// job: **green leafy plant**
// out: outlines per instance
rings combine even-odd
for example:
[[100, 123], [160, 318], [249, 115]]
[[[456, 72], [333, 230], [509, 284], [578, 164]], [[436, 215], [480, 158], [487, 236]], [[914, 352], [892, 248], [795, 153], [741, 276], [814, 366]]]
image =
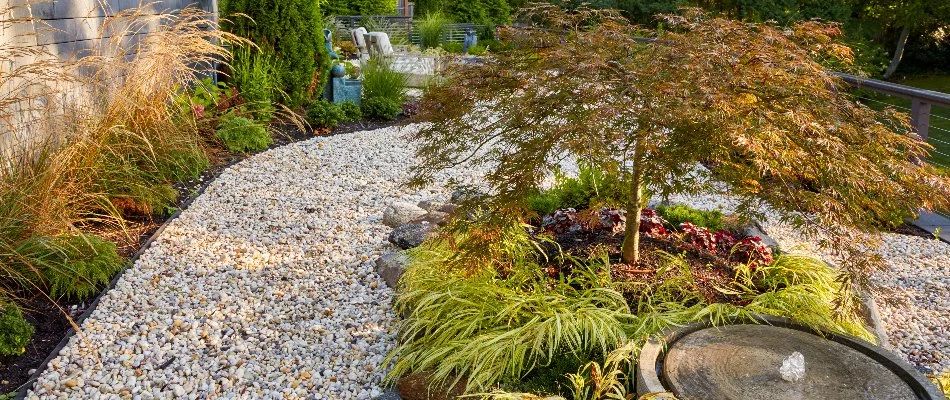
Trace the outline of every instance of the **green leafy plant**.
[[483, 55], [487, 52], [488, 48], [484, 45], [478, 44], [474, 46], [473, 46], [468, 49], [468, 53], [469, 55], [478, 56]]
[[676, 204], [674, 205], [660, 205], [655, 208], [665, 220], [676, 229], [683, 223], [688, 222], [701, 227], [704, 227], [713, 232], [724, 229], [723, 214], [720, 210], [699, 210], [683, 204]]
[[554, 171], [555, 182], [550, 189], [536, 192], [527, 195], [526, 202], [530, 209], [540, 214], [547, 214], [557, 209], [569, 208], [582, 209], [594, 205], [613, 206], [622, 205], [628, 191], [623, 184], [620, 172], [601, 169], [596, 166], [582, 163], [579, 167], [579, 173], [577, 177], [568, 177], [559, 170]]
[[458, 42], [444, 42], [441, 46], [445, 51], [449, 53], [462, 54], [463, 52], [463, 44]]
[[0, 355], [7, 356], [17, 356], [24, 353], [34, 331], [34, 327], [27, 322], [23, 316], [22, 312], [15, 304], [8, 300], [2, 300], [0, 303]]
[[452, 22], [440, 12], [435, 12], [427, 12], [423, 18], [415, 23], [416, 28], [419, 32], [422, 47], [425, 49], [439, 47], [443, 40], [444, 30], [447, 25]]
[[250, 119], [243, 117], [231, 116], [224, 119], [220, 125], [215, 135], [219, 139], [224, 143], [228, 150], [241, 153], [265, 150], [272, 143], [272, 139], [264, 127]]
[[[21, 245], [19, 252], [31, 260], [31, 267], [40, 267], [39, 272], [41, 276], [34, 276], [33, 280], [48, 283], [50, 295], [55, 298], [85, 299], [99, 291], [118, 272], [124, 267], [124, 260], [117, 254], [116, 245], [93, 235], [64, 235], [52, 237], [35, 237], [28, 240]], [[29, 276], [30, 272], [24, 272], [24, 276]]]
[[244, 106], [257, 121], [267, 124], [274, 117], [275, 109], [275, 94], [280, 94], [279, 83], [279, 76], [280, 68], [274, 56], [270, 54], [255, 50], [249, 46], [245, 46], [236, 50], [231, 65], [231, 76], [244, 101]]

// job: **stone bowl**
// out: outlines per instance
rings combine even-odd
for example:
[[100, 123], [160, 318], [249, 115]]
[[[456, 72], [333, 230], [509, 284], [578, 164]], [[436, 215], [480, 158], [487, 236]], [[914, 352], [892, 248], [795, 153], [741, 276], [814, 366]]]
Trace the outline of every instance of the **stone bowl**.
[[[834, 399], [838, 400], [867, 399], [898, 399], [939, 400], [945, 399], [935, 386], [907, 363], [885, 350], [859, 338], [815, 330], [783, 318], [759, 316], [757, 322], [738, 322], [715, 327], [708, 322], [698, 323], [671, 330], [649, 341], [641, 351], [636, 368], [636, 383], [638, 397], [650, 393], [671, 392], [682, 400], [723, 399], [734, 400], [757, 399]], [[795, 351], [804, 356], [804, 376], [797, 379], [787, 369], [783, 378], [782, 363], [789, 363]]]

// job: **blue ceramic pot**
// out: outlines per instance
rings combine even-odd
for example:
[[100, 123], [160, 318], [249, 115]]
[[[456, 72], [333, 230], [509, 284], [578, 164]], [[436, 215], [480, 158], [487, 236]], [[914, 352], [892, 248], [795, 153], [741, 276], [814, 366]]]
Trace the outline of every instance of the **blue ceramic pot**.
[[341, 64], [336, 64], [331, 67], [330, 73], [332, 77], [336, 78], [340, 78], [345, 76], [346, 75], [346, 71], [345, 67]]

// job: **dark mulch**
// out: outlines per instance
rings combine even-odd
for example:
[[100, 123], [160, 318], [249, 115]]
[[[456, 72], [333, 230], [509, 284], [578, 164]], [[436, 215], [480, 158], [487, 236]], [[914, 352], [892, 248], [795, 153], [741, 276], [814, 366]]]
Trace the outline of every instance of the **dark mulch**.
[[[0, 356], [0, 395], [16, 391], [30, 379], [33, 371], [42, 368], [45, 360], [71, 330], [70, 320], [74, 321], [94, 302], [93, 298], [82, 302], [59, 300], [54, 302], [44, 296], [33, 293], [20, 293], [25, 318], [36, 328], [23, 356]], [[220, 149], [213, 149], [210, 155], [212, 165], [195, 179], [172, 184], [180, 194], [175, 203], [160, 214], [152, 216], [128, 217], [124, 228], [105, 224], [87, 224], [80, 227], [83, 231], [100, 236], [117, 244], [118, 251], [121, 256], [129, 258], [136, 254], [160, 226], [170, 219], [176, 210], [185, 209], [200, 193], [202, 189], [228, 167], [252, 155], [231, 153]], [[276, 126], [280, 134], [274, 135], [274, 148], [320, 136], [343, 134], [392, 126], [404, 123], [406, 119], [401, 116], [394, 121], [380, 121], [370, 120], [353, 122], [341, 125], [333, 130], [315, 132], [301, 129], [294, 125], [287, 124]]]
[[[553, 236], [563, 252], [573, 256], [587, 258], [604, 252], [608, 254], [611, 265], [611, 274], [614, 281], [628, 283], [623, 285], [625, 294], [632, 303], [636, 301], [642, 291], [659, 285], [667, 280], [676, 278], [680, 271], [673, 269], [660, 274], [658, 270], [666, 266], [667, 262], [660, 252], [683, 256], [696, 285], [694, 289], [702, 295], [707, 303], [729, 303], [741, 305], [743, 301], [737, 297], [725, 295], [715, 288], [728, 288], [733, 280], [734, 271], [726, 259], [717, 255], [688, 246], [672, 239], [658, 238], [641, 235], [640, 250], [640, 261], [634, 265], [621, 261], [622, 233], [614, 234], [604, 230], [565, 233]], [[563, 272], [570, 274], [571, 265], [551, 265], [551, 273]], [[555, 259], [557, 250], [549, 244], [545, 250], [551, 260]]]
[[904, 235], [923, 237], [924, 238], [931, 239], [935, 238], [933, 234], [925, 230], [914, 225], [906, 223], [902, 225], [895, 228], [893, 232]]

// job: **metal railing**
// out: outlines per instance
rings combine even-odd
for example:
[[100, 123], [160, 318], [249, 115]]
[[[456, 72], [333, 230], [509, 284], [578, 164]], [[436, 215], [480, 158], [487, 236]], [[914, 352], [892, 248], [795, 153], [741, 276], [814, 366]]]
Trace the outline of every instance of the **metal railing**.
[[[374, 30], [386, 32], [394, 44], [400, 44], [404, 41], [408, 44], [421, 45], [421, 38], [418, 31], [415, 27], [416, 23], [411, 17], [399, 16], [336, 16], [336, 37], [348, 40], [349, 31], [362, 26], [372, 31]], [[484, 25], [465, 23], [446, 24], [443, 30], [443, 42], [463, 42], [466, 30], [471, 29], [476, 32], [480, 32], [485, 29]]]

